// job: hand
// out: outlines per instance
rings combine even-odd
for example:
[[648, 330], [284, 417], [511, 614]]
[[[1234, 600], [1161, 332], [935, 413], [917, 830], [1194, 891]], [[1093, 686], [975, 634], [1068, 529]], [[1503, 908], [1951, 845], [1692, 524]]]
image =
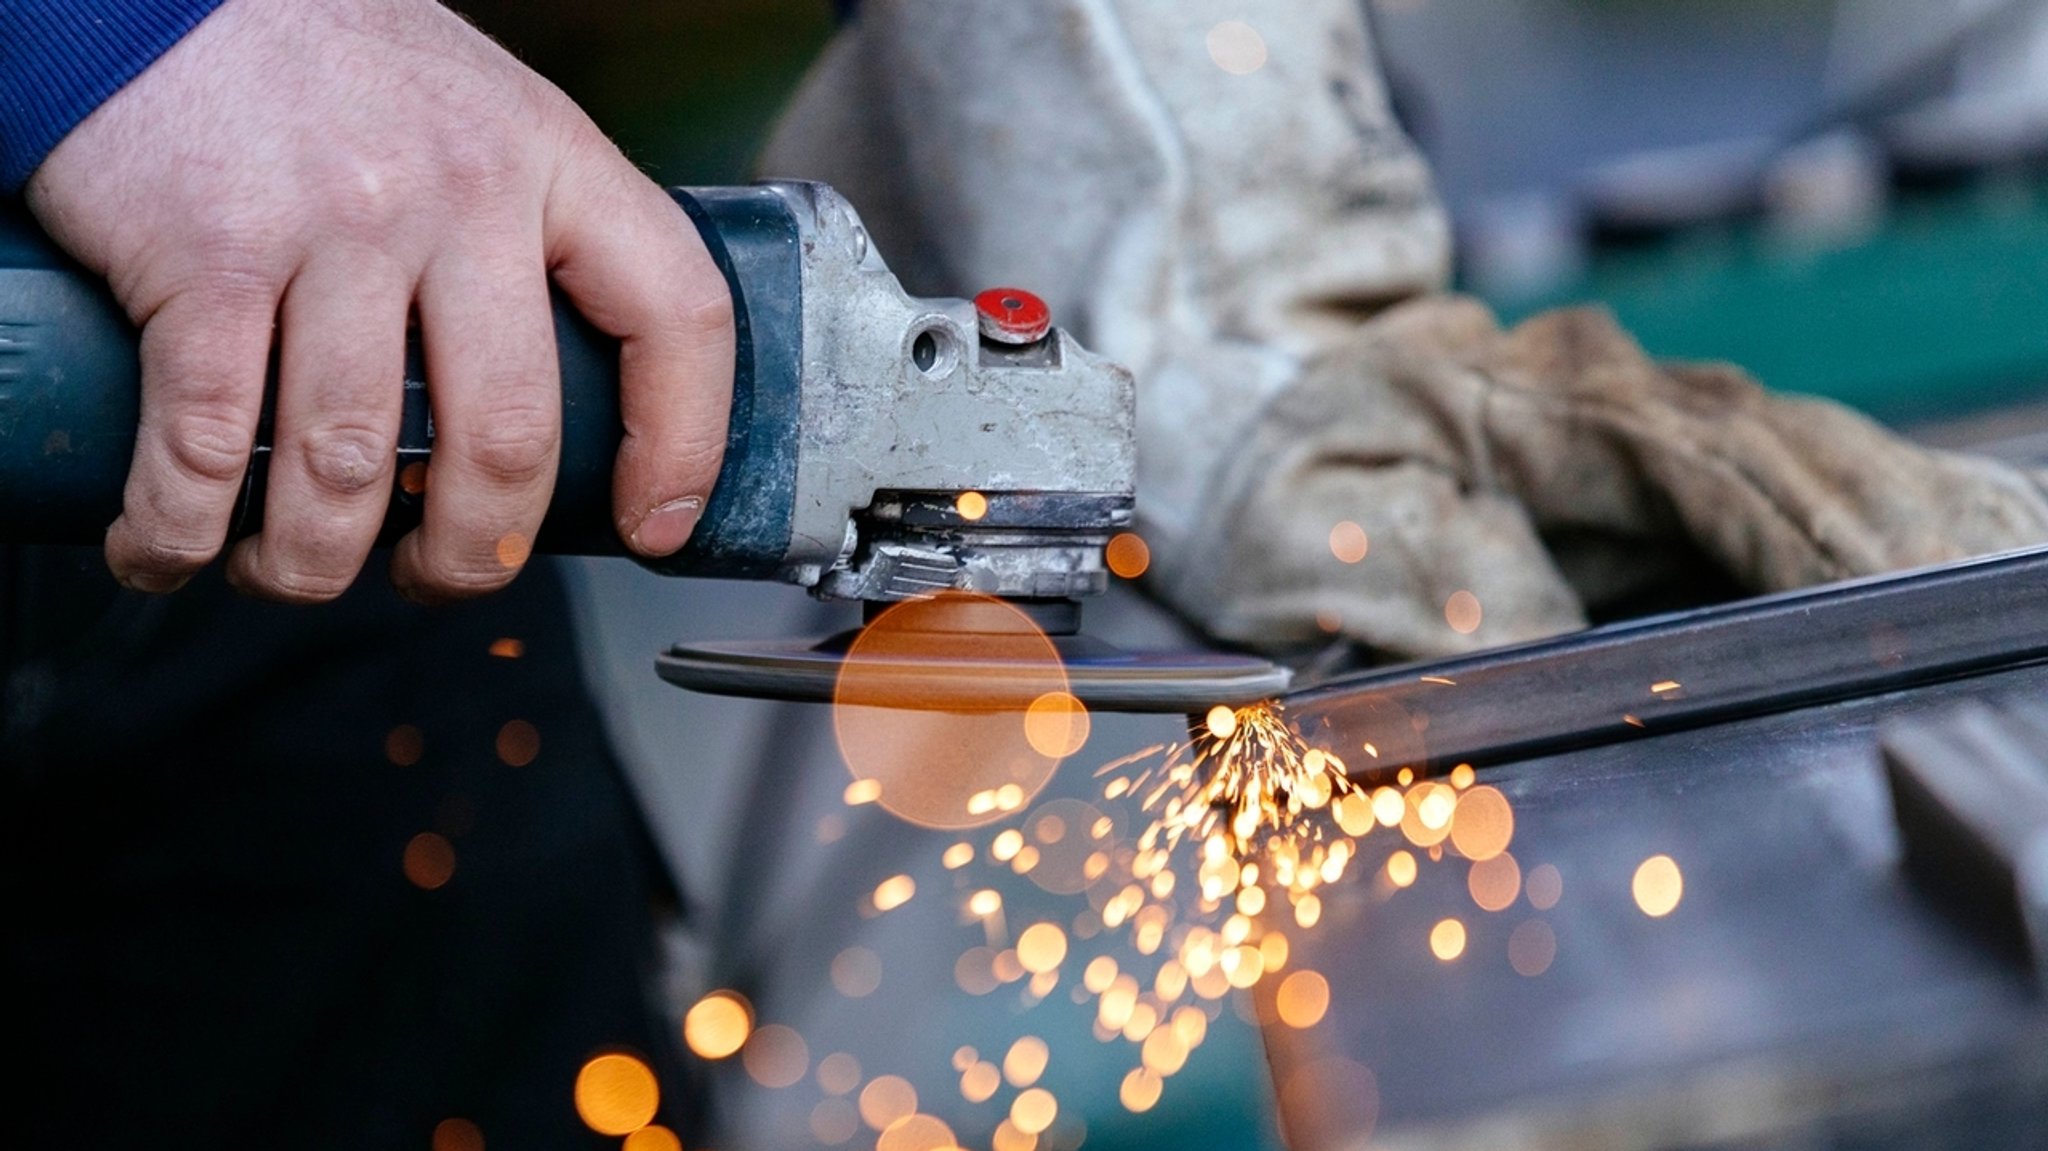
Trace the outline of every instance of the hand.
[[31, 179], [28, 203], [54, 238], [107, 280], [142, 333], [142, 419], [122, 512], [106, 536], [108, 566], [128, 587], [169, 592], [219, 553], [251, 452], [274, 337], [281, 355], [264, 529], [232, 550], [228, 578], [250, 593], [305, 603], [337, 597], [358, 574], [381, 523], [392, 487], [408, 312], [418, 311], [437, 437], [423, 524], [397, 545], [392, 579], [415, 599], [446, 599], [496, 590], [516, 575], [551, 497], [562, 411], [548, 287], [550, 275], [594, 325], [620, 339], [625, 434], [613, 487], [619, 534], [641, 555], [668, 555], [686, 543], [721, 464], [734, 355], [731, 303], [724, 282], [680, 208], [633, 167], [567, 98], [433, 0], [231, 0], [75, 130]]
[[[1479, 301], [1434, 295], [1389, 308], [1307, 362], [1298, 378], [1272, 399], [1208, 488], [1216, 515], [1155, 575], [1182, 611], [1226, 639], [1276, 648], [1350, 637], [1382, 655], [1429, 659], [1571, 631], [1674, 590], [1723, 599], [1936, 564], [2048, 541], [2048, 477], [1992, 460], [1920, 448], [1836, 403], [1770, 394], [1731, 365], [1654, 361], [1605, 312], [1585, 307], [1542, 313], [1504, 331]], [[1646, 683], [1683, 669], [1645, 668]]]

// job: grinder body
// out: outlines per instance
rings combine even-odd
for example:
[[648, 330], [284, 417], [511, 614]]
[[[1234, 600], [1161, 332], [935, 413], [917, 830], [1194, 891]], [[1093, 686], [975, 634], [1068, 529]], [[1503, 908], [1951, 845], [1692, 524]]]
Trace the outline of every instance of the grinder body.
[[[957, 591], [1005, 599], [1025, 612], [981, 612], [969, 601], [939, 614], [934, 642], [890, 672], [901, 706], [980, 707], [985, 685], [1016, 675], [998, 631], [1019, 619], [1052, 636], [1073, 694], [1092, 707], [1185, 712], [1277, 694], [1289, 676], [1265, 660], [1211, 653], [1128, 653], [1080, 634], [1075, 600], [1107, 590], [1104, 545], [1132, 522], [1136, 479], [1134, 382], [1128, 371], [1081, 348], [1027, 292], [996, 288], [975, 299], [916, 299], [903, 292], [847, 202], [823, 184], [775, 182], [747, 187], [672, 190], [726, 279], [735, 305], [737, 348], [728, 439], [720, 475], [691, 540], [676, 556], [640, 561], [667, 575], [785, 581], [826, 597], [881, 605]], [[106, 288], [52, 246], [20, 211], [0, 208], [0, 542], [97, 544], [120, 510], [139, 412], [138, 336]], [[593, 328], [558, 294], [553, 313], [561, 369], [563, 436], [558, 481], [534, 549], [555, 554], [627, 554], [612, 525], [612, 470], [621, 437], [616, 342]], [[807, 700], [833, 699], [850, 636], [811, 642], [680, 643], [656, 659], [662, 677], [694, 691]], [[399, 464], [381, 539], [392, 542], [419, 521], [435, 430], [418, 338], [408, 347]], [[242, 537], [260, 530], [272, 432], [267, 405], [230, 532]]]
[[[647, 563], [668, 575], [783, 580], [831, 597], [891, 601], [953, 588], [1013, 598], [1069, 598], [1103, 591], [1102, 544], [1130, 521], [1135, 484], [1134, 388], [1130, 376], [1055, 329], [1028, 346], [982, 339], [972, 302], [913, 299], [903, 292], [844, 199], [820, 184], [782, 182], [735, 188], [673, 190], [733, 291], [738, 339], [732, 410], [723, 468], [692, 540], [678, 555]], [[0, 213], [0, 541], [96, 544], [119, 511], [139, 413], [138, 335], [104, 286], [55, 248], [17, 208]], [[625, 554], [611, 516], [611, 471], [621, 437], [616, 346], [557, 295], [554, 313], [562, 379], [564, 433], [558, 481], [536, 550], [570, 554]], [[409, 347], [398, 471], [382, 538], [388, 543], [417, 523], [423, 508], [417, 472], [405, 483], [406, 465], [428, 461], [435, 433], [417, 338]], [[231, 531], [238, 537], [259, 530], [271, 432], [267, 411]], [[969, 490], [986, 497], [986, 512], [970, 520], [956, 509], [956, 496]]]

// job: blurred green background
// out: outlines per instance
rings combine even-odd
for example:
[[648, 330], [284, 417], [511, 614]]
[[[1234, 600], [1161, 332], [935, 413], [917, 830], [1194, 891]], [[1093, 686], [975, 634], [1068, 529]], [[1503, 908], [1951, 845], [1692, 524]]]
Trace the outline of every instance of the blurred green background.
[[1538, 297], [1495, 301], [1511, 319], [1566, 302], [1602, 302], [1649, 350], [1660, 356], [1732, 360], [1774, 388], [1840, 399], [1894, 425], [1946, 419], [2048, 398], [2048, 179], [2017, 170], [1897, 193], [1881, 223], [1864, 235], [1823, 243], [1779, 232], [1763, 222], [1737, 222], [1690, 229], [1652, 242], [1595, 246], [1583, 275]]
[[832, 33], [835, 21], [829, 0], [535, 0], [456, 0], [454, 6], [574, 98], [649, 174], [665, 184], [727, 183], [745, 180], [751, 160], [779, 106]]

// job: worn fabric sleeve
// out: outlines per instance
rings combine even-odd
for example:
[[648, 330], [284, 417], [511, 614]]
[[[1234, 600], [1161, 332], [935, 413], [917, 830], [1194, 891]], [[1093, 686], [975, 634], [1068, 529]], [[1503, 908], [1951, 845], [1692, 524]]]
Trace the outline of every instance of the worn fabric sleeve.
[[0, 0], [0, 191], [17, 194], [42, 161], [72, 129], [175, 44], [225, 0]]

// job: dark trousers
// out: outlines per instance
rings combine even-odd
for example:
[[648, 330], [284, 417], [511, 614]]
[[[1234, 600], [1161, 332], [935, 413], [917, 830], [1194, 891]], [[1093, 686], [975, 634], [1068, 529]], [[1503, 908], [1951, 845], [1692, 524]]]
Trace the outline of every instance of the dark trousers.
[[[673, 1028], [656, 1017], [649, 994], [655, 906], [672, 897], [578, 671], [559, 577], [539, 564], [501, 596], [432, 611], [406, 604], [388, 589], [380, 559], [344, 600], [310, 610], [240, 599], [211, 571], [176, 596], [154, 599], [119, 591], [94, 551], [0, 548], [0, 916], [10, 1073], [0, 1097], [0, 1147], [432, 1148], [444, 1120], [471, 1123], [490, 1149], [618, 1147], [581, 1124], [571, 1094], [578, 1068], [597, 1052], [629, 1050], [677, 1083]], [[662, 1120], [688, 1136], [681, 1099], [664, 1098]]]

